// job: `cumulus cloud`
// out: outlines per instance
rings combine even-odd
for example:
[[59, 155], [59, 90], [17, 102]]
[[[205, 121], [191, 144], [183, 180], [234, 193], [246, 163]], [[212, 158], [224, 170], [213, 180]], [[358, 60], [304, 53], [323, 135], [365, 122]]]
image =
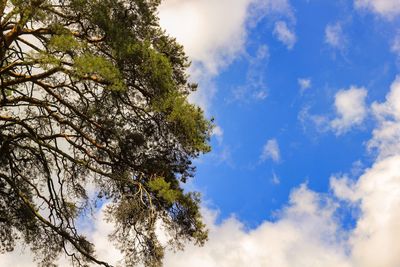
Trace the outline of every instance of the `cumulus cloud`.
[[263, 148], [260, 158], [261, 161], [266, 161], [267, 159], [271, 159], [275, 162], [279, 162], [281, 157], [280, 154], [280, 149], [278, 143], [276, 139], [271, 139], [267, 141]]
[[[216, 90], [213, 79], [223, 68], [227, 66], [235, 59], [244, 52], [246, 43], [248, 24], [256, 25], [264, 16], [276, 16], [294, 20], [293, 12], [288, 0], [217, 0], [164, 0], [159, 9], [160, 25], [172, 36], [176, 37], [177, 41], [183, 45], [186, 52], [192, 62], [192, 66], [189, 71], [192, 79], [200, 84], [200, 89], [190, 96], [190, 99], [207, 111], [209, 107]], [[266, 97], [266, 93], [257, 95], [262, 99]], [[220, 18], [223, 13], [223, 19]]]
[[356, 8], [369, 10], [378, 14], [386, 18], [391, 19], [396, 16], [400, 14], [400, 4], [398, 0], [355, 0], [355, 4]]
[[364, 87], [359, 88], [351, 86], [349, 90], [340, 90], [335, 96], [335, 104], [336, 112], [339, 117], [331, 121], [331, 127], [335, 130], [337, 134], [341, 134], [347, 131], [352, 127], [361, 125], [365, 118], [368, 110], [365, 101], [367, 95], [367, 91]]
[[290, 29], [285, 21], [279, 21], [275, 23], [274, 30], [274, 34], [278, 40], [282, 42], [289, 50], [293, 48], [296, 42], [297, 38], [294, 32]]
[[[191, 100], [206, 110], [209, 108], [209, 104], [216, 90], [215, 86], [212, 81], [212, 78], [217, 75], [222, 68], [228, 65], [243, 51], [246, 38], [246, 21], [248, 14], [248, 8], [253, 0], [239, 0], [235, 1], [225, 0], [216, 1], [210, 0], [165, 0], [159, 9], [160, 24], [170, 35], [176, 37], [177, 41], [183, 45], [186, 52], [192, 62], [192, 66], [190, 72], [193, 80], [200, 83], [200, 89], [191, 96]], [[224, 19], [221, 19], [221, 14], [224, 14]], [[229, 13], [225, 11], [229, 9]]]
[[345, 47], [346, 39], [343, 32], [342, 27], [340, 23], [337, 23], [333, 24], [328, 24], [325, 29], [325, 42], [332, 47], [336, 49], [344, 49]]
[[[223, 0], [218, 1], [208, 0], [168, 0], [163, 2], [159, 10], [160, 22], [162, 26], [166, 29], [168, 33], [177, 38], [177, 41], [184, 45], [185, 51], [195, 64], [200, 64], [211, 74], [217, 74], [219, 69], [230, 62], [243, 47], [246, 36], [245, 24], [248, 7], [252, 0], [239, 0], [235, 1]], [[224, 14], [224, 19], [221, 21], [221, 14]], [[229, 8], [229, 12], [225, 11]]]
[[190, 245], [182, 252], [175, 254], [168, 254], [166, 258], [166, 266], [181, 267], [185, 266], [202, 267], [241, 267], [250, 264], [255, 267], [273, 266], [280, 267], [318, 267], [322, 266], [331, 267], [350, 267], [346, 259], [344, 246], [337, 239], [337, 226], [332, 215], [336, 207], [330, 203], [326, 205], [322, 204], [323, 200], [321, 196], [308, 189], [306, 185], [302, 185], [291, 193], [289, 205], [282, 209], [276, 222], [266, 221], [254, 230], [247, 231], [243, 223], [233, 217], [219, 225], [215, 223], [215, 217], [211, 217], [208, 224], [210, 228], [210, 238], [204, 247], [200, 248]]
[[396, 237], [400, 235], [400, 196], [398, 193], [400, 189], [400, 155], [396, 155], [378, 161], [360, 177], [356, 183], [348, 180], [347, 178], [333, 179], [331, 184], [337, 196], [347, 201], [354, 203], [358, 202], [361, 214], [357, 221], [355, 229], [350, 232], [348, 241], [348, 245], [351, 249], [351, 258], [352, 266], [374, 267], [385, 266], [399, 266], [400, 262], [400, 247]]
[[386, 101], [382, 103], [374, 102], [371, 108], [373, 114], [377, 120], [378, 126], [373, 131], [373, 135], [372, 139], [368, 143], [368, 147], [371, 149], [378, 149], [380, 159], [381, 158], [398, 154], [400, 150], [400, 80], [400, 76], [398, 76], [392, 84], [390, 92], [386, 97]]

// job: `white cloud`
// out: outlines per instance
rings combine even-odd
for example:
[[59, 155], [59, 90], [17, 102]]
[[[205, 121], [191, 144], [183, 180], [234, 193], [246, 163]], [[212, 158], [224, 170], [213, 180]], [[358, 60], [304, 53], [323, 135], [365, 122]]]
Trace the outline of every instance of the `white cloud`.
[[396, 238], [400, 235], [400, 175], [400, 85], [400, 80], [398, 76], [391, 86], [390, 92], [386, 95], [386, 101], [382, 103], [373, 103], [372, 110], [377, 119], [377, 126], [369, 143], [370, 148], [375, 147], [378, 151], [378, 157], [375, 164], [369, 169], [356, 181], [352, 182], [345, 178], [331, 181], [337, 196], [350, 201], [359, 203], [361, 214], [357, 221], [356, 227], [350, 234], [349, 245], [352, 249], [352, 258], [353, 266], [373, 267], [386, 266], [400, 266], [400, 246]]
[[300, 87], [301, 92], [303, 92], [308, 89], [311, 88], [312, 82], [311, 84], [311, 79], [309, 78], [299, 78], [298, 81], [298, 83]]
[[264, 100], [268, 96], [266, 83], [265, 82], [265, 76], [266, 68], [269, 58], [269, 49], [267, 45], [263, 44], [258, 47], [256, 54], [254, 56], [247, 54], [246, 56], [249, 63], [246, 75], [246, 80], [244, 84], [236, 88], [232, 91], [232, 98], [227, 101], [233, 101], [248, 102], [252, 100]]
[[369, 10], [389, 19], [391, 19], [396, 16], [400, 14], [400, 1], [398, 0], [355, 0], [355, 4], [356, 8], [365, 9]]
[[277, 185], [281, 183], [279, 182], [281, 182], [279, 177], [277, 176], [275, 172], [274, 171], [272, 175], [271, 182], [272, 184]]
[[398, 31], [393, 40], [391, 46], [391, 51], [396, 54], [396, 55], [400, 57], [400, 31]]
[[331, 46], [332, 47], [338, 49], [344, 49], [346, 44], [346, 39], [343, 33], [342, 27], [340, 23], [336, 23], [334, 24], [328, 24], [325, 29], [325, 42]]
[[307, 105], [302, 108], [298, 114], [298, 119], [302, 126], [304, 132], [306, 132], [308, 128], [314, 128], [320, 133], [326, 132], [330, 130], [330, 122], [328, 118], [326, 116], [313, 114], [310, 112], [311, 106]]
[[286, 22], [284, 21], [279, 21], [275, 23], [274, 32], [275, 35], [277, 39], [283, 43], [289, 50], [293, 48], [293, 47], [296, 42], [296, 38], [297, 40], [295, 33], [291, 30], [289, 28]]
[[398, 76], [392, 84], [390, 92], [386, 97], [386, 101], [384, 103], [380, 103], [374, 102], [372, 105], [372, 112], [376, 118], [378, 123], [378, 127], [374, 129], [372, 139], [369, 141], [368, 146], [370, 149], [377, 148], [379, 153], [380, 158], [398, 154], [400, 150], [400, 80], [400, 76]]
[[335, 96], [335, 106], [338, 117], [331, 122], [331, 127], [335, 130], [337, 134], [341, 134], [347, 131], [352, 127], [361, 125], [365, 118], [367, 114], [367, 109], [365, 101], [367, 95], [367, 91], [364, 87], [359, 88], [351, 86], [349, 90], [340, 90]]
[[213, 137], [214, 135], [217, 140], [219, 144], [221, 144], [223, 140], [223, 135], [224, 133], [222, 128], [218, 125], [217, 125], [213, 128], [212, 135]]
[[332, 185], [337, 196], [348, 201], [359, 204], [361, 214], [357, 221], [355, 229], [351, 231], [348, 241], [348, 245], [351, 249], [351, 258], [352, 266], [374, 267], [387, 266], [400, 266], [400, 246], [397, 239], [400, 234], [400, 229], [399, 225], [400, 217], [400, 155], [395, 155], [378, 161], [359, 178], [357, 182], [352, 182], [345, 178], [332, 180]]
[[260, 19], [266, 16], [277, 16], [295, 20], [288, 0], [209, 0], [163, 0], [159, 10], [160, 22], [161, 26], [172, 36], [176, 37], [178, 42], [184, 46], [185, 51], [192, 62], [192, 66], [189, 71], [192, 79], [200, 84], [199, 90], [190, 96], [191, 101], [201, 106], [204, 110], [208, 111], [211, 102], [216, 90], [213, 79], [223, 68], [227, 66], [236, 58], [244, 52], [247, 34], [247, 24], [256, 25]]
[[337, 232], [338, 228], [332, 215], [335, 210], [335, 206], [331, 204], [323, 205], [321, 196], [309, 190], [306, 186], [302, 185], [291, 193], [289, 205], [282, 209], [276, 222], [266, 221], [254, 230], [247, 231], [242, 223], [234, 218], [226, 219], [221, 225], [216, 224], [212, 217], [209, 223], [210, 231], [210, 238], [204, 247], [200, 248], [190, 245], [186, 247], [185, 251], [174, 254], [167, 254], [165, 267], [182, 267], [186, 266], [199, 267], [241, 267], [250, 264], [255, 267], [275, 266], [280, 267], [351, 267], [346, 258], [346, 251], [341, 241], [337, 241]]
[[[201, 64], [204, 69], [212, 75], [218, 73], [219, 69], [229, 63], [243, 48], [246, 36], [245, 24], [246, 20], [248, 7], [252, 0], [235, 0], [237, 1], [223, 0], [216, 1], [210, 0], [168, 0], [163, 2], [159, 10], [160, 20], [161, 25], [166, 29], [168, 33], [177, 38], [178, 42], [184, 45], [185, 51], [195, 64]], [[224, 14], [224, 19], [221, 19], [221, 14]]]
[[253, 94], [253, 97], [257, 100], [263, 100], [267, 98], [268, 94], [266, 91], [262, 90], [258, 91]]
[[265, 18], [272, 22], [279, 20], [284, 19], [288, 21], [293, 25], [296, 21], [296, 17], [295, 19], [294, 11], [289, 1], [290, 0], [253, 0], [252, 2], [253, 4], [251, 9], [250, 7], [250, 11], [251, 17], [249, 23], [250, 27], [254, 26], [260, 21]]
[[275, 162], [279, 162], [281, 157], [280, 154], [280, 149], [278, 143], [276, 139], [271, 139], [267, 141], [263, 148], [260, 158], [261, 161], [266, 161], [267, 159], [271, 159]]
[[[230, 64], [237, 56], [243, 52], [246, 39], [246, 21], [249, 15], [249, 7], [253, 0], [238, 0], [234, 1], [226, 0], [167, 0], [162, 2], [159, 10], [160, 24], [170, 35], [176, 37], [177, 41], [184, 46], [185, 51], [192, 63], [192, 65], [189, 71], [192, 80], [199, 83], [199, 88], [195, 93], [190, 96], [190, 100], [199, 105], [208, 113], [211, 101], [217, 89], [213, 82], [213, 78], [219, 74], [220, 70]], [[225, 17], [221, 20], [221, 14]]]

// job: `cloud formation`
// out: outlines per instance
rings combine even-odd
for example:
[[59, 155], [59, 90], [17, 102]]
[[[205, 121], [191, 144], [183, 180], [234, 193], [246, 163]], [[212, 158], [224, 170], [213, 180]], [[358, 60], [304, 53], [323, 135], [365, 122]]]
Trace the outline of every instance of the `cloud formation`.
[[260, 158], [261, 161], [266, 161], [267, 159], [271, 159], [275, 162], [279, 162], [281, 157], [280, 153], [280, 149], [278, 143], [276, 139], [271, 139], [267, 141], [263, 148]]
[[398, 154], [400, 150], [400, 76], [398, 76], [392, 84], [390, 92], [386, 97], [386, 101], [382, 103], [374, 102], [371, 107], [372, 113], [376, 118], [378, 126], [373, 130], [372, 138], [368, 143], [368, 149], [377, 149], [379, 159]]
[[285, 21], [279, 21], [275, 23], [274, 30], [274, 34], [278, 40], [282, 42], [289, 50], [293, 48], [297, 40], [297, 38], [293, 30], [290, 29]]
[[394, 54], [395, 53], [400, 59], [400, 31], [398, 31], [396, 35], [395, 34], [393, 41], [392, 39], [391, 50]]
[[338, 22], [339, 23], [332, 24], [328, 24], [325, 29], [325, 42], [333, 48], [338, 49], [344, 49], [346, 44], [346, 39], [343, 32], [341, 24]]
[[[294, 22], [294, 17], [291, 5], [288, 0], [217, 0], [164, 0], [159, 9], [160, 25], [172, 36], [176, 37], [177, 41], [183, 45], [186, 53], [192, 62], [192, 66], [189, 71], [192, 79], [200, 84], [199, 90], [192, 94], [190, 99], [207, 111], [210, 107], [210, 103], [217, 90], [213, 82], [213, 78], [220, 73], [220, 71], [233, 62], [236, 58], [244, 54], [248, 28], [254, 26], [263, 18], [267, 16], [279, 18], [284, 18]], [[254, 98], [263, 99], [266, 97], [265, 90], [261, 90]], [[289, 40], [288, 46], [291, 46], [290, 36], [291, 32], [288, 32]], [[285, 28], [281, 28], [282, 34]], [[223, 19], [220, 18], [223, 13]]]
[[206, 213], [210, 230], [210, 238], [204, 247], [200, 248], [190, 245], [183, 251], [176, 254], [167, 254], [166, 261], [166, 267], [182, 267], [186, 266], [199, 267], [241, 267], [250, 264], [255, 267], [275, 266], [280, 267], [350, 267], [345, 256], [345, 249], [341, 245], [341, 241], [337, 241], [337, 227], [333, 215], [335, 208], [333, 203], [322, 205], [323, 200], [321, 196], [308, 189], [305, 184], [291, 192], [289, 205], [282, 209], [275, 222], [266, 221], [255, 229], [247, 231], [243, 223], [233, 217], [229, 218], [219, 225], [215, 223], [215, 214]]
[[367, 95], [367, 91], [364, 87], [358, 88], [353, 86], [346, 90], [340, 90], [335, 96], [335, 104], [336, 112], [339, 117], [331, 121], [331, 126], [335, 132], [339, 135], [344, 133], [353, 127], [361, 125], [365, 118], [368, 110], [365, 101]]
[[265, 80], [265, 76], [266, 68], [270, 55], [268, 46], [264, 44], [261, 44], [254, 55], [247, 54], [246, 56], [249, 63], [246, 75], [246, 80], [244, 84], [239, 86], [232, 91], [232, 98], [227, 101], [232, 102], [237, 101], [242, 102], [249, 102], [254, 100], [259, 101], [264, 100], [268, 95], [267, 90], [267, 86]]
[[[208, 0], [168, 0], [163, 2], [159, 10], [160, 22], [162, 26], [166, 29], [168, 33], [177, 38], [178, 42], [184, 45], [185, 50], [188, 55], [195, 64], [201, 64], [202, 68], [212, 75], [217, 74], [220, 68], [230, 63], [232, 60], [243, 48], [246, 36], [246, 31], [245, 24], [248, 13], [247, 13], [251, 0], [239, 0], [235, 1], [223, 0], [218, 1]], [[221, 14], [224, 14], [224, 19], [221, 21]], [[229, 6], [229, 12], [226, 11]]]
[[355, 0], [355, 4], [356, 8], [364, 9], [369, 10], [373, 12], [386, 18], [391, 19], [396, 16], [400, 14], [400, 4], [398, 0]]
[[[184, 46], [185, 51], [192, 63], [192, 65], [189, 71], [192, 79], [200, 84], [198, 91], [191, 95], [190, 99], [207, 111], [210, 107], [210, 103], [216, 91], [213, 79], [221, 70], [228, 65], [239, 55], [243, 52], [247, 35], [246, 24], [249, 14], [249, 7], [253, 0], [235, 0], [237, 1], [223, 0], [216, 1], [210, 0], [167, 0], [162, 2], [159, 10], [160, 24], [170, 35], [176, 37], [177, 41]], [[224, 19], [221, 20], [221, 14], [224, 14]], [[225, 11], [229, 9], [229, 13]]]
[[311, 88], [312, 82], [311, 84], [311, 79], [309, 78], [299, 78], [298, 81], [298, 83], [300, 87], [301, 92], [303, 92], [308, 89]]

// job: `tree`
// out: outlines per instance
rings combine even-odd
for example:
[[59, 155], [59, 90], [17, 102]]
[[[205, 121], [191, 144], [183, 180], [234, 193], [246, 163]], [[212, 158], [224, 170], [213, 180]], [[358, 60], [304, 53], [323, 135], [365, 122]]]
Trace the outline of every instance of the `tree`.
[[159, 27], [156, 10], [161, 0], [0, 0], [0, 182], [0, 252], [12, 251], [19, 242], [27, 243], [38, 258], [39, 265], [52, 267], [58, 256], [64, 253], [69, 256], [74, 266], [85, 266], [88, 262], [110, 267], [95, 254], [95, 247], [81, 231], [77, 221], [86, 217], [100, 204], [107, 202], [107, 219], [116, 225], [111, 239], [124, 254], [124, 264], [130, 266], [142, 262], [147, 266], [160, 266], [164, 249], [156, 237], [156, 225], [161, 222], [171, 238], [171, 244], [180, 247], [188, 239], [202, 245], [208, 235], [199, 212], [199, 197], [197, 193], [183, 191], [182, 184], [193, 175], [195, 170], [191, 160], [210, 150], [208, 142], [213, 123], [205, 119], [201, 109], [187, 102], [188, 93], [196, 89], [196, 85], [189, 83], [185, 72], [189, 64], [181, 46]]

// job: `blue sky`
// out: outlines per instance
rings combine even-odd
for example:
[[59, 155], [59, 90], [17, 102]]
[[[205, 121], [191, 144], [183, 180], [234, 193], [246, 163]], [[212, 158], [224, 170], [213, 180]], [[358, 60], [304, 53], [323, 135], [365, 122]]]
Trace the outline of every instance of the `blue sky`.
[[400, 81], [398, 77], [400, 64], [400, 2], [396, 0], [359, 0], [349, 1], [287, 0], [187, 1], [171, 0], [165, 2], [160, 11], [162, 25], [184, 45], [193, 64], [190, 70], [193, 79], [200, 84], [200, 90], [191, 100], [202, 106], [208, 115], [215, 118], [217, 126], [212, 140], [213, 151], [196, 162], [198, 173], [188, 188], [202, 192], [205, 212], [211, 232], [209, 243], [202, 250], [192, 247], [185, 252], [167, 257], [167, 266], [184, 266], [190, 261], [191, 266], [242, 266], [250, 261], [256, 266], [385, 266], [389, 267], [400, 266], [400, 248], [392, 236], [399, 234], [400, 202], [400, 149]]
[[[400, 233], [400, 0], [394, 0], [197, 0], [165, 0], [160, 8], [161, 25], [183, 45], [192, 63], [189, 73], [194, 81], [199, 82], [199, 91], [191, 96], [191, 101], [201, 106], [209, 117], [214, 117], [216, 126], [211, 140], [213, 151], [195, 161], [197, 176], [185, 187], [202, 193], [204, 218], [210, 231], [209, 242], [201, 248], [188, 244], [183, 252], [166, 254], [165, 267], [237, 267], [251, 264], [255, 267], [400, 267], [400, 246], [398, 240]], [[98, 247], [98, 254], [112, 261], [121, 256], [115, 249], [111, 249], [105, 235], [112, 227], [101, 220], [103, 214], [99, 212], [91, 237]], [[3, 265], [14, 264], [15, 255], [1, 257], [0, 261]], [[22, 266], [32, 266], [31, 260], [19, 257]]]
[[[194, 188], [203, 192], [205, 205], [219, 210], [221, 221], [233, 214], [250, 227], [255, 227], [270, 217], [278, 209], [287, 203], [291, 190], [304, 183], [313, 191], [329, 193], [331, 175], [349, 173], [352, 179], [357, 179], [362, 169], [370, 166], [376, 156], [374, 151], [368, 151], [366, 145], [375, 126], [374, 119], [367, 107], [375, 101], [383, 101], [398, 71], [398, 55], [393, 47], [399, 30], [399, 19], [390, 13], [391, 9], [380, 12], [374, 9], [374, 1], [303, 1], [247, 1], [246, 15], [236, 28], [226, 30], [243, 31], [227, 42], [226, 47], [213, 47], [213, 41], [218, 46], [218, 36], [207, 37], [208, 25], [201, 26], [200, 20], [192, 30], [206, 32], [195, 38], [210, 38], [210, 46], [204, 48], [218, 55], [213, 58], [196, 58], [197, 49], [193, 59], [195, 77], [200, 68], [200, 90], [206, 94], [214, 94], [205, 100], [193, 98], [206, 109], [208, 115], [215, 117], [218, 128], [212, 142], [214, 151], [196, 162], [199, 173], [193, 183]], [[201, 18], [214, 20], [217, 24], [226, 19], [222, 13], [216, 19], [206, 12], [216, 4], [192, 4]], [[170, 13], [189, 12], [180, 1], [170, 1]], [[356, 95], [343, 94], [343, 114], [336, 109], [335, 102], [341, 91], [349, 93], [352, 87]], [[263, 157], [263, 150], [269, 141], [276, 145], [270, 149], [279, 151], [275, 159], [268, 150]], [[240, 46], [233, 54], [223, 55], [230, 42]], [[178, 22], [171, 31], [179, 39], [182, 22]], [[215, 65], [220, 65], [215, 72], [207, 73], [210, 60]], [[233, 8], [234, 4], [227, 4], [226, 9]]]

